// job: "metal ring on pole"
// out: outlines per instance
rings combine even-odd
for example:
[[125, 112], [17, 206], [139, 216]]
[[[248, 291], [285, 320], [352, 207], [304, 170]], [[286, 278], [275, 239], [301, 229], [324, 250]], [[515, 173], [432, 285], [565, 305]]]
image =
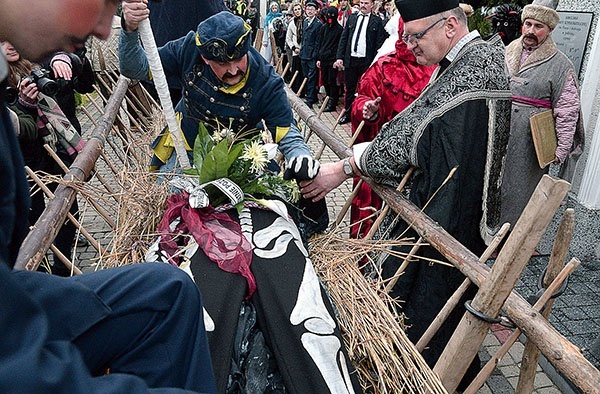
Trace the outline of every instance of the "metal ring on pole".
[[[538, 279], [538, 294], [536, 294], [537, 298], [539, 299], [545, 290], [544, 285], [543, 287], [543, 282], [548, 269], [548, 266], [546, 266], [540, 275]], [[568, 285], [568, 284], [570, 276], [569, 274], [562, 283], [560, 288], [554, 293], [552, 295], [550, 298], [553, 299], [558, 297], [564, 293]]]
[[473, 300], [469, 300], [464, 303], [465, 308], [472, 314], [479, 319], [491, 324], [501, 324], [503, 319], [499, 318], [492, 318], [483, 314], [483, 313], [479, 311], [472, 307], [471, 302]]

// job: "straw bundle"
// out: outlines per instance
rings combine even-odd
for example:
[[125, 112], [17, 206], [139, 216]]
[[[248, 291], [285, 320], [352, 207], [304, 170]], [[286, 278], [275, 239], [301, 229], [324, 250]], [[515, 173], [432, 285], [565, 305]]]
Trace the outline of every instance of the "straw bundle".
[[438, 378], [430, 369], [404, 333], [402, 317], [392, 312], [395, 301], [382, 290], [385, 286], [382, 280], [367, 280], [358, 268], [358, 262], [366, 253], [388, 251], [390, 247], [410, 244], [408, 240], [392, 241], [369, 241], [350, 239], [342, 235], [343, 230], [338, 228], [329, 234], [316, 237], [310, 242], [311, 259], [336, 308], [349, 355], [358, 371], [360, 380], [365, 392], [382, 393], [446, 393]]

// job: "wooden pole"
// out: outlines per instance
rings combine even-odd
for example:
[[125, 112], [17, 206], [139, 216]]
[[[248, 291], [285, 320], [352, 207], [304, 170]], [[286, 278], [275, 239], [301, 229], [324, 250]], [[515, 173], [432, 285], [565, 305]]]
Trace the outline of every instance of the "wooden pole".
[[289, 62], [288, 62], [285, 67], [282, 73], [281, 72], [282, 79], [287, 74], [291, 67], [291, 63]]
[[[69, 169], [59, 156], [53, 151], [48, 144], [44, 144], [44, 148], [47, 152], [55, 161], [63, 171], [66, 175], [69, 171]], [[116, 192], [112, 188], [100, 174], [96, 170], [92, 170], [94, 174], [100, 182], [105, 188], [117, 203], [119, 202], [116, 196]]]
[[[59, 231], [77, 194], [76, 190], [62, 184], [57, 187], [55, 194], [55, 198], [49, 202], [46, 208], [36, 223], [37, 231], [29, 233], [21, 245], [14, 269], [22, 269], [34, 270], [38, 267], [47, 250]], [[67, 182], [71, 181], [84, 182], [89, 175], [101, 151], [116, 115], [127, 89], [129, 80], [122, 75], [106, 108], [105, 113], [98, 123], [82, 151], [75, 160], [68, 173], [64, 178]]]
[[[522, 332], [519, 328], [516, 328], [507, 340], [481, 370], [463, 393], [464, 394], [476, 394], [480, 388], [490, 376], [497, 365], [518, 339]], [[551, 296], [558, 290], [564, 281], [581, 263], [578, 259], [573, 258], [556, 277], [532, 308], [536, 311], [540, 311], [551, 300]]]
[[291, 85], [292, 87], [299, 74], [299, 70], [296, 70], [294, 73], [292, 78], [288, 86], [290, 87], [291, 90]]
[[[45, 143], [44, 147], [53, 159], [54, 159], [64, 172], [66, 174], [68, 174], [70, 170], [64, 163], [49, 146]], [[113, 223], [113, 229], [114, 227], [114, 222], [110, 218], [110, 216], [107, 211], [94, 200], [90, 199], [90, 202], [94, 207], [99, 214], [106, 219], [108, 223]], [[117, 203], [120, 201], [116, 198], [113, 193], [113, 197]]]
[[264, 30], [262, 29], [257, 29], [256, 38], [254, 44], [255, 49], [260, 52], [262, 47], [262, 39], [264, 34]]
[[321, 118], [323, 111], [330, 99], [329, 95], [328, 97], [327, 95], [324, 100], [317, 113], [317, 115], [320, 119]]
[[[438, 314], [434, 320], [423, 334], [415, 346], [419, 352], [422, 352], [457, 305], [464, 294], [472, 283], [467, 277], [456, 291], [452, 295]], [[508, 232], [510, 225], [506, 222], [492, 240], [492, 241], [478, 260], [481, 263], [485, 263], [491, 256]]]
[[361, 179], [354, 188], [349, 196], [346, 201], [344, 205], [338, 214], [335, 223], [335, 227], [339, 226], [346, 214], [351, 205], [354, 198], [355, 198], [359, 191], [363, 183], [362, 179]]
[[[543, 176], [505, 244], [499, 254], [487, 280], [483, 283], [471, 304], [473, 308], [488, 317], [496, 318], [504, 302], [513, 289], [525, 266], [529, 260], [553, 216], [570, 187], [568, 182]], [[467, 311], [462, 319], [438, 360], [433, 370], [440, 376], [443, 384], [449, 392], [454, 392], [480, 347], [489, 329], [490, 323], [480, 319]]]
[[295, 93], [300, 97], [307, 83], [307, 78], [304, 78], [297, 92]]
[[[560, 273], [565, 263], [572, 238], [574, 229], [574, 209], [567, 209], [564, 213], [559, 225], [548, 265], [547, 271], [543, 280], [543, 287], [547, 288]], [[540, 354], [539, 349], [531, 341], [527, 341], [524, 348], [516, 394], [528, 394], [533, 391], [534, 381]], [[554, 299], [550, 299], [541, 313], [548, 320], [554, 301]]]

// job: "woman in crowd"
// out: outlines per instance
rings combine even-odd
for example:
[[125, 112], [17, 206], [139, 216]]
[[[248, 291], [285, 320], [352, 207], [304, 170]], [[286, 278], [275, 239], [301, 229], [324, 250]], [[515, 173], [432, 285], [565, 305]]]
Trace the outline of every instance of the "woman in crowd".
[[[38, 84], [31, 75], [36, 69], [39, 75], [41, 70], [37, 65], [23, 58], [9, 42], [2, 42], [2, 47], [9, 65], [10, 72], [8, 82], [9, 108], [18, 116], [18, 138], [25, 164], [34, 171], [39, 171], [53, 175], [60, 175], [65, 174], [60, 167], [44, 148], [45, 143], [50, 146], [67, 166], [71, 165], [83, 143], [80, 139], [74, 140], [53, 125], [44, 111], [49, 108], [54, 112], [62, 113], [55, 102], [39, 91]], [[58, 250], [67, 258], [71, 260], [71, 251], [77, 228], [68, 220], [58, 234], [54, 242]], [[41, 215], [45, 208], [44, 194], [40, 189], [31, 194], [31, 206], [29, 216], [29, 221], [32, 226]], [[51, 268], [52, 273], [62, 276], [69, 276], [71, 272], [65, 265], [58, 261], [58, 257], [54, 255], [54, 264]], [[78, 212], [77, 200], [71, 208], [71, 213], [77, 218]], [[50, 84], [54, 83], [58, 90], [58, 84], [49, 78], [46, 82]], [[52, 191], [57, 187], [55, 183], [48, 186]], [[63, 113], [61, 121], [69, 122]], [[71, 126], [71, 132], [75, 131]]]
[[292, 4], [293, 20], [289, 23], [286, 38], [286, 45], [292, 50], [292, 57], [291, 74], [293, 75], [298, 71], [298, 74], [291, 88], [294, 92], [297, 92], [302, 82], [303, 78], [301, 65], [301, 61], [299, 55], [300, 51], [302, 32], [302, 27], [304, 16], [302, 5], [298, 2]]
[[283, 16], [281, 12], [280, 5], [276, 1], [272, 1], [269, 5], [269, 11], [265, 18], [264, 29], [262, 43], [263, 41], [263, 55], [268, 62], [272, 62], [272, 50], [270, 37], [271, 35], [270, 33], [274, 31], [273, 24], [275, 18], [279, 18]]

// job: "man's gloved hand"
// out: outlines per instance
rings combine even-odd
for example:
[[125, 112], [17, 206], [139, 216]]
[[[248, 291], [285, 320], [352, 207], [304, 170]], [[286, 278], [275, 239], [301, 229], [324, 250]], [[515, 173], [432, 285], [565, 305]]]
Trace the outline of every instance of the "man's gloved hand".
[[313, 179], [317, 175], [320, 168], [320, 164], [319, 161], [310, 156], [303, 155], [296, 157], [292, 158], [287, 164], [283, 176], [285, 180], [295, 179], [300, 181]]

